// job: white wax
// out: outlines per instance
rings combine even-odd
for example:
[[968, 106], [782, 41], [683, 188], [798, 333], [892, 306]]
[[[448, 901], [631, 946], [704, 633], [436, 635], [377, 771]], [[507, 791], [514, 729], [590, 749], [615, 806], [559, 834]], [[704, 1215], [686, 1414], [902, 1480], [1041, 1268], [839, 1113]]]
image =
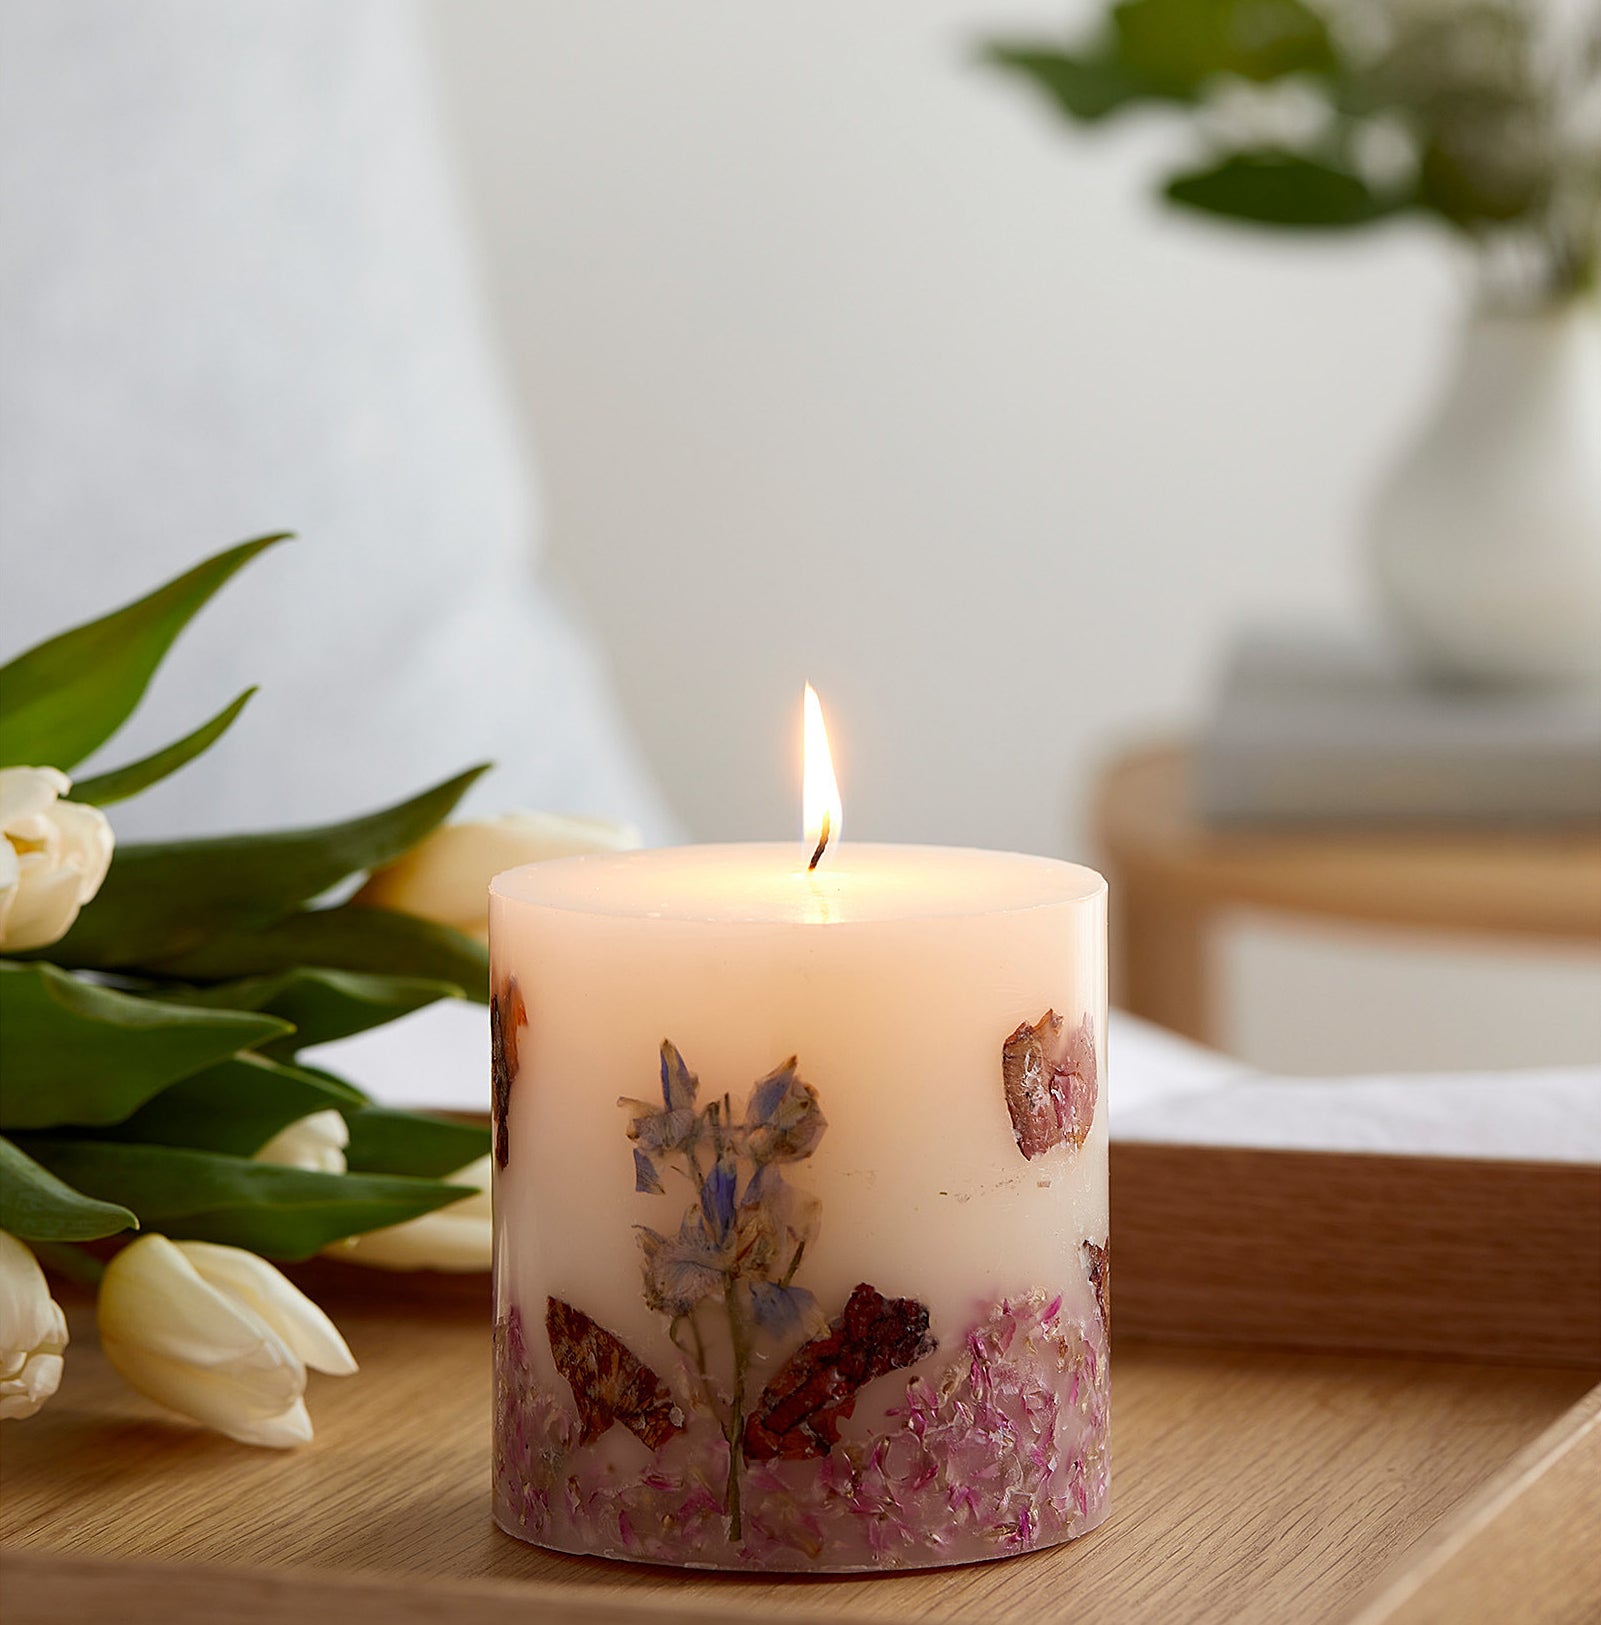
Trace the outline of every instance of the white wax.
[[[812, 1155], [783, 1172], [821, 1202], [821, 1228], [796, 1277], [832, 1316], [859, 1282], [925, 1304], [946, 1361], [982, 1306], [1032, 1292], [1063, 1295], [1067, 1312], [1090, 1324], [1097, 1313], [1080, 1248], [1107, 1241], [1105, 881], [1083, 866], [1014, 854], [846, 843], [811, 874], [798, 844], [695, 847], [558, 860], [504, 873], [491, 886], [492, 973], [498, 989], [514, 977], [526, 1008], [507, 1116], [508, 1165], [495, 1176], [496, 1315], [520, 1308], [533, 1371], [564, 1393], [542, 1326], [548, 1297], [576, 1304], [660, 1373], [678, 1360], [664, 1317], [644, 1303], [637, 1226], [676, 1232], [687, 1191], [637, 1195], [623, 1096], [659, 1102], [658, 1048], [670, 1039], [699, 1078], [702, 1101], [727, 1092], [737, 1118], [754, 1083], [794, 1055], [829, 1125]], [[1101, 1082], [1087, 1139], [1024, 1157], [1009, 1113], [1000, 1064], [1007, 1036], [1051, 1010], [1071, 1033], [1088, 1017]], [[855, 1423], [867, 1426], [906, 1386], [889, 1379], [863, 1393]], [[758, 1379], [782, 1360], [757, 1351]]]

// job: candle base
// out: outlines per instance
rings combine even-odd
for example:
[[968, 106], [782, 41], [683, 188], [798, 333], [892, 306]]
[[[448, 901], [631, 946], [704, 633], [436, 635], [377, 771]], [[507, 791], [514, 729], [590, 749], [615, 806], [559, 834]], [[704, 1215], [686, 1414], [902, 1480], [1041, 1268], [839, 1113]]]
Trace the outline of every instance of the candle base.
[[[878, 1379], [888, 1390], [874, 1415], [856, 1415], [850, 1402], [828, 1414], [826, 1396], [839, 1390], [837, 1376], [821, 1356], [802, 1366], [791, 1401], [740, 1434], [737, 1460], [713, 1408], [696, 1397], [696, 1374], [687, 1361], [659, 1396], [640, 1380], [656, 1374], [592, 1362], [590, 1370], [608, 1372], [624, 1405], [600, 1417], [538, 1379], [527, 1348], [528, 1322], [515, 1307], [496, 1327], [494, 1515], [504, 1532], [546, 1549], [618, 1560], [717, 1570], [823, 1573], [916, 1569], [982, 1561], [1061, 1544], [1098, 1526], [1109, 1506], [1108, 1389], [1103, 1250], [1086, 1244], [1083, 1260], [1098, 1299], [1086, 1318], [1063, 1308], [1084, 1294], [1031, 1293], [979, 1307], [969, 1326], [894, 1378]], [[811, 1423], [799, 1418], [809, 1395], [821, 1401]], [[557, 1338], [567, 1334], [566, 1318], [546, 1314]]]

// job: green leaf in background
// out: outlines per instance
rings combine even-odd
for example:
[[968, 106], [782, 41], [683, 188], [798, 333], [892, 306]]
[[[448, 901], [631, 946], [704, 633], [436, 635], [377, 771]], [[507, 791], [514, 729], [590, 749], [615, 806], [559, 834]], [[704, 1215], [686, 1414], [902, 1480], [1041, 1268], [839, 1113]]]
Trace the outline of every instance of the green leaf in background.
[[370, 1106], [343, 1109], [351, 1138], [345, 1152], [350, 1169], [367, 1173], [408, 1174], [442, 1178], [456, 1173], [490, 1152], [490, 1132], [488, 1126], [457, 1122], [433, 1116]]
[[153, 1145], [30, 1137], [23, 1147], [59, 1177], [105, 1200], [123, 1203], [137, 1212], [144, 1227], [180, 1239], [206, 1240], [243, 1247], [271, 1258], [302, 1260], [343, 1237], [399, 1223], [474, 1194], [470, 1188], [417, 1178], [313, 1172], [201, 1151]]
[[1210, 169], [1177, 176], [1165, 187], [1169, 200], [1208, 213], [1255, 223], [1329, 229], [1359, 226], [1400, 210], [1404, 201], [1376, 194], [1358, 175], [1331, 165], [1285, 152], [1236, 153]]
[[268, 975], [300, 966], [315, 966], [387, 977], [408, 977], [449, 984], [477, 1002], [488, 1002], [488, 955], [483, 944], [447, 927], [411, 916], [362, 905], [303, 911], [256, 932], [217, 936], [192, 952], [159, 964], [161, 973], [199, 982]]
[[214, 717], [184, 737], [152, 754], [114, 770], [75, 782], [71, 794], [74, 801], [103, 806], [131, 797], [174, 773], [201, 754], [226, 732], [258, 689], [251, 686]]
[[131, 714], [168, 649], [193, 616], [247, 561], [287, 536], [287, 532], [246, 542], [212, 557], [149, 595], [104, 617], [61, 634], [21, 654], [0, 670], [0, 765], [50, 765], [69, 770], [110, 738]]
[[1110, 12], [1118, 62], [1132, 75], [1172, 98], [1193, 98], [1209, 80], [1226, 74], [1264, 83], [1291, 74], [1330, 74], [1339, 64], [1326, 24], [1303, 0], [1124, 0]]
[[[247, 933], [284, 917], [351, 875], [392, 859], [416, 843], [446, 817], [487, 764], [469, 770], [402, 803], [344, 823], [298, 830], [119, 847], [94, 906], [83, 911], [69, 933], [47, 951], [54, 962], [74, 967], [138, 969], [200, 952], [212, 938], [228, 933]], [[368, 968], [454, 981], [454, 977], [412, 963]], [[286, 967], [282, 962], [217, 972], [219, 977]]]
[[[330, 1109], [360, 1111], [366, 1104], [361, 1092], [326, 1074], [312, 1072], [247, 1053], [200, 1071], [169, 1086], [113, 1130], [102, 1131], [102, 1138], [191, 1148], [247, 1157], [252, 1155], [282, 1129], [313, 1113]], [[417, 1166], [388, 1171], [431, 1174], [434, 1168]]]
[[203, 1009], [137, 997], [74, 978], [48, 963], [0, 963], [0, 1127], [37, 1128], [68, 1124], [105, 1124], [121, 1121], [168, 1084], [236, 1052], [293, 1032], [288, 1022], [267, 1014]]
[[0, 1228], [24, 1240], [80, 1241], [108, 1236], [139, 1225], [135, 1215], [125, 1207], [87, 1197], [61, 1181], [6, 1138], [0, 1136]]
[[1127, 106], [1148, 99], [1170, 99], [1112, 55], [1074, 55], [1049, 47], [998, 42], [984, 48], [982, 59], [990, 65], [1024, 78], [1045, 94], [1062, 113], [1083, 122], [1095, 122]]
[[444, 998], [464, 996], [460, 985], [412, 976], [384, 976], [305, 966], [275, 974], [231, 981], [185, 993], [182, 1000], [201, 1006], [267, 1012], [291, 1023], [295, 1030], [290, 1036], [259, 1046], [261, 1054], [277, 1057], [374, 1028]]

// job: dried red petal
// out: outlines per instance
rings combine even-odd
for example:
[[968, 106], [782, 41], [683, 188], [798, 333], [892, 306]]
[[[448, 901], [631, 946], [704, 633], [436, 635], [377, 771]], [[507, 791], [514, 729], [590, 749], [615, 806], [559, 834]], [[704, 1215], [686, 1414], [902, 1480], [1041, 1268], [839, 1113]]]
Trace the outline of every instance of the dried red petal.
[[1110, 1274], [1109, 1241], [1103, 1246], [1086, 1240], [1081, 1243], [1081, 1256], [1086, 1273], [1094, 1293], [1104, 1333], [1110, 1337]]
[[857, 1393], [868, 1383], [894, 1369], [908, 1366], [934, 1352], [936, 1341], [929, 1333], [929, 1310], [912, 1299], [887, 1299], [865, 1282], [855, 1286], [842, 1314], [831, 1323], [828, 1332], [801, 1346], [766, 1387], [748, 1421], [743, 1436], [743, 1453], [748, 1460], [801, 1459], [827, 1455], [838, 1440], [839, 1423], [852, 1414]]
[[665, 1385], [617, 1337], [571, 1305], [553, 1297], [547, 1300], [546, 1325], [555, 1366], [571, 1387], [578, 1409], [581, 1428], [580, 1444], [592, 1442], [618, 1421], [654, 1451], [685, 1426], [684, 1414]]
[[509, 1106], [512, 1081], [518, 1069], [519, 1030], [527, 1023], [526, 1007], [515, 976], [506, 976], [496, 987], [491, 1000], [490, 1017], [491, 1041], [492, 1111], [495, 1161], [504, 1170], [509, 1160]]
[[1056, 1145], [1083, 1146], [1093, 1122], [1097, 1098], [1097, 1072], [1093, 1028], [1087, 1014], [1077, 1029], [1063, 1037], [1063, 1019], [1049, 1008], [1036, 1024], [1023, 1023], [1003, 1042], [1002, 1082], [1016, 1140], [1026, 1159], [1031, 1159]]

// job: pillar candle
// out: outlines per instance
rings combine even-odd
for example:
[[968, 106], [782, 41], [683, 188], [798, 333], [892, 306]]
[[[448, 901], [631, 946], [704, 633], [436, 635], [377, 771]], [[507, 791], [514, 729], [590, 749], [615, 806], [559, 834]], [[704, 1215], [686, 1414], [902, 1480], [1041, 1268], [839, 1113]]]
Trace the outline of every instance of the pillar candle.
[[800, 844], [708, 846], [558, 860], [501, 874], [491, 888], [495, 1272], [494, 1517], [509, 1534], [560, 1551], [695, 1567], [822, 1572], [944, 1565], [1061, 1543], [1096, 1526], [1108, 1509], [1108, 1257], [1105, 1068], [1105, 881], [1078, 865], [1013, 854], [845, 843], [814, 869]]

